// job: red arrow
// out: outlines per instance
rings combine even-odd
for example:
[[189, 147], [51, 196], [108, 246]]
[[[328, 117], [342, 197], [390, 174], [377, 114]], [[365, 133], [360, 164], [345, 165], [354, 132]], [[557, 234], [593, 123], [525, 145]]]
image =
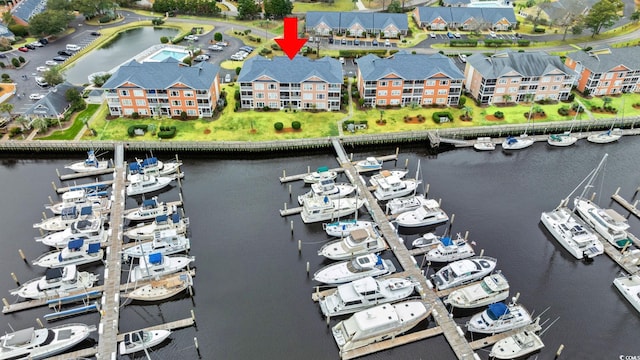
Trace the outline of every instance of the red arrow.
[[292, 60], [304, 44], [306, 43], [307, 39], [302, 39], [298, 38], [298, 25], [297, 27], [298, 18], [294, 17], [284, 17], [284, 38], [276, 38], [275, 40], [288, 57]]

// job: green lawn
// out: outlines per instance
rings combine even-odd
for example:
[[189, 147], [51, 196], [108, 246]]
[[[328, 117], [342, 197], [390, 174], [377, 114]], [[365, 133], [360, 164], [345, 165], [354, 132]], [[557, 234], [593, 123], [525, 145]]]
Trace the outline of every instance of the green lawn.
[[86, 120], [87, 122], [101, 106], [97, 104], [89, 104], [85, 110], [80, 113], [76, 116], [72, 126], [64, 130], [56, 131], [50, 135], [38, 139], [45, 140], [72, 140], [83, 127]]
[[311, 11], [332, 11], [336, 12], [347, 11], [353, 11], [356, 7], [355, 3], [350, 0], [336, 0], [332, 3], [318, 2], [310, 3], [294, 2], [293, 13], [305, 13]]

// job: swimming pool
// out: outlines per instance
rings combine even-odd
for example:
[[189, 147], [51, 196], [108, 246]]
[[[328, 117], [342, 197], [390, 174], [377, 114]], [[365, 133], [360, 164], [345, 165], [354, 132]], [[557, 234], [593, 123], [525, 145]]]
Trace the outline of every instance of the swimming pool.
[[159, 62], [171, 57], [176, 59], [181, 60], [186, 57], [189, 53], [185, 50], [173, 49], [162, 49], [148, 57], [143, 61]]

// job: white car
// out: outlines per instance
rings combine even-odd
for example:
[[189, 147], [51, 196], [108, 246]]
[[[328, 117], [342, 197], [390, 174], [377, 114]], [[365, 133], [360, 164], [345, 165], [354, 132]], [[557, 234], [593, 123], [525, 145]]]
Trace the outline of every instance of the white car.
[[237, 54], [234, 54], [230, 56], [230, 59], [236, 61], [240, 61], [244, 60], [244, 57], [241, 56]]
[[53, 60], [48, 60], [44, 62], [46, 63], [45, 64], [49, 66], [57, 66], [58, 64], [59, 63]]
[[198, 62], [205, 61], [209, 60], [210, 58], [209, 56], [205, 54], [203, 54], [196, 56], [194, 59], [194, 61]]
[[45, 72], [50, 70], [50, 68], [46, 66], [40, 66], [35, 69], [39, 72]]
[[29, 44], [36, 47], [43, 47], [44, 45], [38, 41], [36, 41]]
[[494, 31], [490, 31], [490, 35], [492, 38], [496, 38], [497, 36], [497, 35]]
[[183, 38], [186, 40], [197, 41], [199, 40], [198, 36], [192, 35], [188, 35]]
[[216, 45], [212, 45], [208, 47], [209, 50], [218, 51], [222, 51], [223, 49], [223, 47]]
[[459, 54], [459, 59], [462, 63], [466, 63], [467, 61], [467, 56], [464, 54]]
[[436, 38], [438, 36], [434, 33], [430, 33], [430, 37], [432, 38]]
[[34, 93], [32, 94], [30, 94], [29, 97], [30, 100], [39, 100], [45, 97], [45, 95], [44, 94]]

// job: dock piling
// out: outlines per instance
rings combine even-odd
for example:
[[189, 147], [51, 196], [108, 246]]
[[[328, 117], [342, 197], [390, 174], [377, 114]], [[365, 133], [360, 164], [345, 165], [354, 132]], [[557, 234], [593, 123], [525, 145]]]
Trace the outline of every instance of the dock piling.
[[561, 344], [556, 352], [554, 359], [557, 359], [561, 354], [564, 348], [564, 344]]
[[306, 271], [308, 277], [310, 270], [310, 262], [307, 261], [306, 264]]
[[[614, 195], [618, 195], [618, 193], [620, 189], [620, 187], [618, 187], [615, 192]], [[639, 189], [636, 189], [636, 193], [638, 190]]]
[[41, 328], [44, 328], [42, 321], [38, 318], [36, 318], [36, 321]]
[[282, 172], [283, 176], [281, 177], [286, 178], [286, 171], [284, 168]]
[[590, 199], [592, 202], [595, 198], [596, 194], [595, 192], [593, 193], [592, 194], [592, 195]]
[[54, 190], [55, 191], [57, 192], [57, 188], [56, 184], [52, 181], [51, 183]]
[[287, 211], [287, 204], [285, 201], [284, 206], [284, 211]]
[[44, 220], [48, 219], [47, 218], [46, 212], [43, 211], [42, 214], [43, 217], [41, 218]]
[[290, 184], [288, 186], [289, 194], [290, 200], [292, 196], [292, 185]]
[[302, 243], [302, 241], [300, 240], [298, 240], [298, 252], [301, 253]]
[[404, 168], [407, 169], [408, 167], [409, 160], [408, 157], [405, 161], [405, 163]]
[[52, 206], [53, 205], [53, 201], [51, 196], [50, 195], [48, 196], [49, 202]]
[[194, 325], [196, 323], [196, 319], [195, 314], [193, 309], [190, 310], [191, 317], [193, 321]]
[[290, 227], [291, 233], [293, 236], [294, 228], [293, 220], [290, 221]]
[[425, 188], [425, 192], [424, 197], [427, 198], [428, 196], [430, 185], [431, 184], [427, 183]]
[[9, 307], [9, 304], [6, 298], [3, 297], [2, 300], [4, 307]]
[[455, 218], [455, 214], [452, 214], [450, 220], [450, 221], [451, 226], [454, 222]]
[[27, 263], [26, 257], [22, 249], [18, 249], [19, 255], [24, 262]]
[[466, 231], [465, 234], [464, 239], [466, 240], [464, 241], [468, 240], [469, 231]]
[[326, 317], [326, 323], [327, 327], [330, 327], [330, 317], [328, 314]]
[[307, 173], [311, 173], [311, 169], [309, 165], [307, 168]]
[[20, 283], [15, 273], [14, 272], [10, 272], [12, 273], [10, 274], [12, 278], [17, 285], [18, 286], [20, 286]]
[[55, 169], [58, 179], [59, 177], [60, 179], [60, 173], [58, 168]]
[[201, 354], [199, 348], [199, 346], [197, 338], [198, 337], [194, 337], [194, 343], [198, 356], [198, 358], [201, 358]]

